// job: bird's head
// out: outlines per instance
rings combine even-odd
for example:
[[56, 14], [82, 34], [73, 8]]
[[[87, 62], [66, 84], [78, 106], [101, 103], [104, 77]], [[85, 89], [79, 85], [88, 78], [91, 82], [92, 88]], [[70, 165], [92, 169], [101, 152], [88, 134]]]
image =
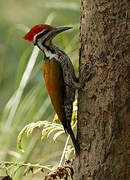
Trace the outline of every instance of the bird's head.
[[58, 34], [69, 29], [71, 29], [71, 27], [60, 27], [56, 28], [49, 25], [43, 24], [39, 24], [35, 26], [24, 36], [24, 39], [28, 41], [33, 43], [35, 45], [49, 45], [53, 38]]

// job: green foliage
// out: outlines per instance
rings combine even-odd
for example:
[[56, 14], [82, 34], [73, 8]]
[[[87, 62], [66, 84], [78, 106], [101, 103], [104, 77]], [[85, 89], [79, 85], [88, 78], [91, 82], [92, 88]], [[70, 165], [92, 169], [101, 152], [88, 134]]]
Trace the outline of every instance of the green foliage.
[[56, 131], [56, 133], [54, 137], [53, 136], [53, 140], [56, 140], [57, 137], [63, 133], [64, 133], [64, 129], [63, 129], [62, 125], [55, 123], [54, 123], [47, 121], [39, 121], [35, 123], [31, 123], [25, 126], [19, 134], [18, 137], [17, 141], [18, 147], [18, 148], [22, 149], [21, 144], [22, 138], [24, 133], [26, 132], [27, 133], [27, 137], [28, 136], [32, 133], [34, 129], [38, 127], [38, 128], [42, 127], [43, 128], [42, 133], [42, 138], [41, 136], [42, 141], [47, 135], [48, 138], [51, 134], [52, 133]]
[[[3, 176], [7, 178], [12, 179], [11, 177], [13, 177], [19, 169], [24, 168], [23, 175], [24, 176], [26, 176], [30, 174], [31, 172], [33, 175], [33, 176], [40, 172], [43, 174], [44, 174], [45, 179], [43, 180], [56, 179], [60, 179], [65, 178], [67, 180], [69, 176], [70, 177], [73, 178], [73, 169], [69, 161], [65, 163], [65, 165], [59, 167], [54, 170], [53, 168], [49, 166], [45, 166], [38, 164], [25, 163], [21, 162], [22, 163], [8, 162], [0, 162], [0, 169], [6, 169], [6, 175], [8, 176]], [[9, 173], [11, 174], [10, 176], [8, 175]]]
[[[53, 121], [54, 122], [44, 121], [40, 121], [33, 123], [31, 123], [25, 126], [21, 131], [18, 136], [17, 140], [17, 144], [18, 148], [22, 150], [21, 143], [23, 136], [24, 132], [25, 134], [26, 132], [28, 137], [32, 133], [35, 128], [42, 128], [42, 134], [41, 139], [43, 140], [46, 136], [49, 137], [52, 133], [56, 132], [55, 133], [53, 137], [53, 141], [57, 141], [56, 140], [61, 134], [65, 133], [63, 126], [60, 124], [55, 122], [57, 119], [57, 115], [55, 115], [55, 117]], [[72, 123], [71, 124], [73, 129], [75, 127], [76, 121], [75, 121], [77, 114], [76, 116], [77, 110], [77, 103], [75, 100], [73, 110], [72, 121]]]
[[[0, 63], [0, 135], [0, 160], [2, 163], [0, 163], [0, 175], [6, 175], [7, 166], [4, 163], [15, 163], [10, 165], [9, 171], [13, 167], [14, 175], [13, 180], [31, 179], [35, 180], [35, 179], [39, 180], [43, 179], [43, 174], [37, 173], [33, 176], [23, 176], [24, 172], [30, 172], [32, 164], [51, 164], [53, 168], [65, 163], [65, 159], [71, 158], [73, 153], [73, 149], [71, 145], [71, 142], [64, 132], [62, 126], [58, 122], [56, 117], [52, 124], [54, 113], [54, 111], [47, 93], [42, 76], [42, 55], [37, 48], [31, 49], [34, 47], [23, 40], [23, 36], [28, 29], [36, 24], [43, 23], [51, 24], [55, 26], [73, 26], [73, 30], [61, 34], [54, 40], [56, 44], [69, 54], [76, 68], [78, 67], [78, 47], [79, 25], [79, 0], [62, 0], [64, 1], [56, 0], [45, 1], [41, 0], [37, 1], [33, 0], [24, 1], [9, 0], [5, 1], [1, 0], [0, 5], [0, 10], [1, 14], [0, 19], [0, 31], [1, 35], [0, 46], [0, 52], [1, 56]], [[75, 126], [76, 106], [73, 115], [72, 125]], [[18, 138], [18, 144], [19, 148], [23, 148], [24, 152], [17, 148], [17, 136]], [[26, 133], [32, 136], [26, 137], [24, 134]], [[25, 167], [23, 171], [19, 166]], [[35, 168], [40, 171], [40, 167]], [[31, 165], [30, 165], [26, 162], [31, 162]], [[34, 133], [31, 132], [35, 129]], [[21, 162], [25, 165], [22, 166]], [[22, 139], [22, 145], [20, 144]]]
[[0, 162], [0, 169], [6, 169], [6, 174], [8, 175], [10, 172], [11, 176], [14, 176], [19, 169], [24, 168], [23, 174], [24, 176], [29, 174], [31, 171], [34, 175], [35, 174], [41, 171], [42, 172], [46, 171], [44, 170], [51, 171], [52, 169], [53, 168], [49, 166], [45, 166], [38, 164], [26, 163], [22, 162], [18, 163], [14, 162]]

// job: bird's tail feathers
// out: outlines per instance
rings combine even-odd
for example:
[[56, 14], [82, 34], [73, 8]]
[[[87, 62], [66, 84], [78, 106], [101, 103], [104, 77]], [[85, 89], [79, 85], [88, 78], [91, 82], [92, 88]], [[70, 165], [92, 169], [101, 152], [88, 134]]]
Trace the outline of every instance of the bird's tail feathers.
[[79, 145], [76, 139], [70, 124], [68, 122], [68, 126], [66, 130], [67, 132], [70, 136], [74, 146], [76, 154], [80, 154], [79, 153], [80, 150]]

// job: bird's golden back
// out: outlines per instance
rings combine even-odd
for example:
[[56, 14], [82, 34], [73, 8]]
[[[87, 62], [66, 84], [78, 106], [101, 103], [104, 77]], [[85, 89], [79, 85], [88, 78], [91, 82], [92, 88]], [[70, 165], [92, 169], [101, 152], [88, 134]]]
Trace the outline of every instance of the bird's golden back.
[[46, 59], [48, 60], [44, 60], [43, 67], [43, 73], [45, 81], [46, 87], [50, 96], [52, 103], [54, 107], [55, 111], [56, 112], [58, 116], [62, 123], [63, 120], [64, 122], [64, 107], [63, 109], [64, 101], [64, 94], [65, 90], [62, 71], [60, 64], [54, 59], [50, 60]]

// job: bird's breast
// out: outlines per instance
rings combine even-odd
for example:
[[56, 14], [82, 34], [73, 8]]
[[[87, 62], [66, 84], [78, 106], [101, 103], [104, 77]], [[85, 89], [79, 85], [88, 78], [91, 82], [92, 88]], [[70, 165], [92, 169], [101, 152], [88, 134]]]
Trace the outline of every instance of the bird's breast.
[[59, 119], [62, 119], [63, 113], [63, 108], [64, 94], [65, 90], [64, 85], [63, 75], [60, 63], [55, 60], [55, 59], [50, 60], [46, 59], [48, 60], [44, 60], [43, 67], [43, 71], [46, 87], [51, 98], [52, 103], [56, 112], [59, 117]]
[[48, 92], [51, 93], [56, 91], [56, 92], [62, 89], [63, 87], [64, 89], [63, 85], [64, 87], [63, 76], [62, 71], [60, 63], [55, 60], [56, 59], [48, 60], [48, 59], [44, 61], [43, 66], [43, 72], [46, 85]]

